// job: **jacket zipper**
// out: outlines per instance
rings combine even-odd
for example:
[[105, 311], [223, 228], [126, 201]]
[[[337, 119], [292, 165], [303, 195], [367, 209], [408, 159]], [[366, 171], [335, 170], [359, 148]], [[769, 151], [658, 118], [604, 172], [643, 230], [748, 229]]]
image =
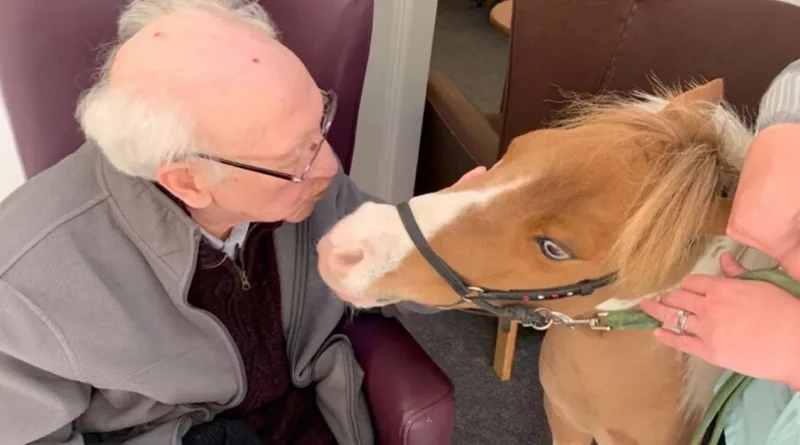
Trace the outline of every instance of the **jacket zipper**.
[[238, 265], [236, 260], [232, 259], [231, 260], [237, 272], [238, 272], [241, 284], [242, 290], [247, 291], [251, 289], [251, 284], [248, 278], [244, 264], [244, 257], [243, 253], [245, 248], [244, 244], [239, 250], [238, 261]]
[[238, 260], [234, 258], [232, 258], [226, 254], [222, 260], [208, 268], [212, 269], [220, 266], [224, 264], [225, 262], [230, 261], [240, 280], [241, 286], [244, 291], [247, 291], [251, 289], [251, 284], [247, 275], [246, 270], [244, 266], [244, 259], [243, 252], [244, 248], [242, 248], [237, 256]]
[[[244, 251], [246, 247], [246, 243], [245, 241], [238, 250], [238, 255], [235, 255], [236, 258], [232, 258], [226, 254], [224, 261], [229, 258], [233, 266], [239, 276], [242, 290], [249, 291], [252, 287], [247, 274], [244, 262]], [[252, 229], [252, 225], [247, 231], [245, 239], [249, 236]]]
[[[231, 406], [238, 406], [244, 399], [248, 389], [243, 360], [239, 351], [232, 337], [218, 317], [208, 311], [191, 306], [188, 302], [188, 295], [192, 278], [196, 272], [196, 262], [191, 260], [189, 274], [189, 282], [184, 284], [181, 294], [182, 301], [186, 308], [205, 314], [216, 327], [231, 356], [233, 366], [238, 377], [237, 381], [241, 386], [241, 391], [237, 398], [232, 402]], [[194, 242], [191, 253], [192, 258], [197, 258], [198, 249], [202, 235], [197, 231], [193, 231], [193, 238]], [[179, 445], [177, 434], [173, 439], [173, 445]]]

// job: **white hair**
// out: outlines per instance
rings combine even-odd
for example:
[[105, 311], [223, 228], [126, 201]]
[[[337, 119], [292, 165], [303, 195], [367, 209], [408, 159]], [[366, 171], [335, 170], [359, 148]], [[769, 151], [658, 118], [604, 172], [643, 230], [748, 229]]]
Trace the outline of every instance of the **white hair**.
[[105, 49], [105, 60], [99, 71], [97, 82], [82, 94], [77, 106], [76, 117], [86, 137], [97, 145], [112, 165], [120, 171], [129, 175], [152, 180], [159, 166], [196, 154], [207, 152], [207, 147], [202, 147], [196, 136], [192, 119], [175, 104], [156, 103], [141, 97], [134, 97], [119, 89], [112, 88], [109, 84], [109, 72], [120, 47], [143, 28], [161, 17], [178, 11], [191, 9], [208, 11], [221, 14], [259, 30], [271, 38], [278, 39], [277, 30], [266, 11], [254, 0], [131, 0], [119, 16], [116, 41]]

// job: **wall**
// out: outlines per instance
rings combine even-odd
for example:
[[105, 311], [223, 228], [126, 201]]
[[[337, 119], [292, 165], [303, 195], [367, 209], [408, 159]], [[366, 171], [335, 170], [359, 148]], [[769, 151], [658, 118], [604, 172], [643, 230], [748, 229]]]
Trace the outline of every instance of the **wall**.
[[17, 150], [6, 111], [5, 105], [2, 96], [0, 92], [0, 200], [4, 199], [7, 195], [24, 182], [25, 177], [22, 165]]
[[413, 194], [420, 134], [437, 6], [437, 0], [396, 0], [390, 1], [376, 0], [372, 43], [361, 106], [351, 176], [364, 191], [389, 202], [394, 203], [410, 198]]

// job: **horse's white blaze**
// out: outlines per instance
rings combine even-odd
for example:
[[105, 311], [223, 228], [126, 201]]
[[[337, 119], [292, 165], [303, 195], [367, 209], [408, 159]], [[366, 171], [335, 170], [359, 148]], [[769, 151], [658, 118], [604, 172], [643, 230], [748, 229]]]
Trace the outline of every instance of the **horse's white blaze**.
[[[395, 206], [385, 204], [365, 203], [350, 215], [345, 218], [327, 235], [334, 248], [346, 249], [360, 246], [366, 250], [365, 259], [353, 266], [342, 280], [346, 290], [354, 294], [363, 294], [374, 281], [397, 268], [402, 261], [415, 247], [403, 226]], [[408, 203], [424, 236], [429, 240], [450, 223], [454, 222], [466, 211], [475, 206], [485, 205], [504, 193], [518, 188], [532, 179], [527, 178], [484, 189], [434, 193], [414, 197]]]

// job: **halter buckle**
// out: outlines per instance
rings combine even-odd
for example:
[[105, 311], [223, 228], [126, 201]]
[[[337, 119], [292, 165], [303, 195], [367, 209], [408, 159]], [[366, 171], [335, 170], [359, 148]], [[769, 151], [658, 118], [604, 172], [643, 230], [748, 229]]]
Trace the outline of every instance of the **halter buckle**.
[[533, 311], [543, 317], [544, 322], [542, 324], [532, 323], [522, 323], [523, 326], [533, 328], [533, 329], [543, 331], [548, 329], [556, 323], [556, 314], [563, 315], [544, 307], [536, 308], [536, 309]]
[[473, 286], [469, 286], [466, 288], [468, 291], [463, 297], [463, 298], [468, 300], [469, 299], [476, 298], [485, 293], [485, 290], [479, 287]]

